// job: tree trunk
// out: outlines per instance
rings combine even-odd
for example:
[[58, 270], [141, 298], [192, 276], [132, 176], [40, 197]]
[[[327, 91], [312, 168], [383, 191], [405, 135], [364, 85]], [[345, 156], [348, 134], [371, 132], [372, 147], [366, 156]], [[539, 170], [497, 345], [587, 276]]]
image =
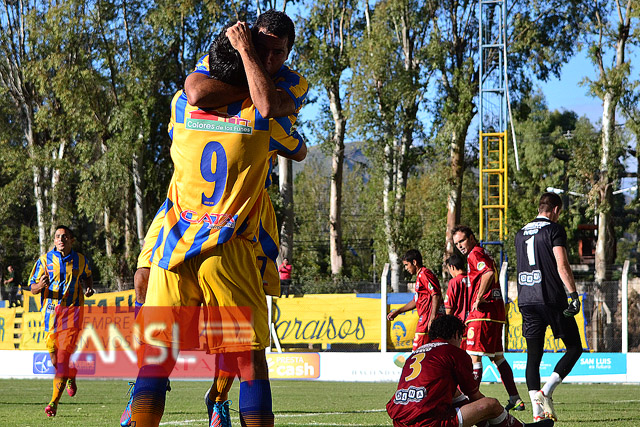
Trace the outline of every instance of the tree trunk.
[[[145, 234], [144, 219], [145, 210], [144, 205], [142, 181], [142, 160], [138, 154], [139, 153], [134, 153], [132, 161], [132, 173], [134, 197], [134, 206], [136, 222], [136, 234], [140, 249], [142, 247]], [[143, 138], [141, 134], [139, 138]]]
[[341, 219], [342, 203], [342, 191], [344, 156], [344, 148], [345, 120], [342, 109], [341, 102], [339, 95], [339, 86], [336, 84], [327, 90], [330, 100], [330, 108], [334, 122], [334, 134], [332, 140], [333, 144], [332, 161], [332, 169], [330, 186], [330, 212], [329, 223], [330, 245], [331, 273], [334, 277], [340, 275], [343, 267], [342, 223]]
[[[455, 226], [460, 224], [461, 214], [462, 191], [465, 162], [464, 161], [464, 151], [465, 139], [468, 129], [468, 125], [464, 125], [462, 129], [458, 130], [454, 129], [451, 136], [450, 158], [449, 193], [447, 199], [446, 249], [445, 257], [452, 255], [454, 250], [452, 231]], [[482, 237], [478, 236], [479, 240]]]
[[281, 157], [279, 159], [279, 178], [280, 192], [283, 204], [283, 217], [281, 227], [280, 245], [281, 243], [280, 253], [282, 258], [287, 258], [292, 264], [293, 246], [294, 222], [293, 199], [293, 183], [292, 160]]
[[615, 126], [615, 112], [616, 104], [614, 100], [614, 96], [609, 92], [604, 95], [603, 104], [602, 129], [602, 140], [600, 170], [600, 176], [598, 186], [599, 191], [598, 220], [598, 236], [596, 245], [595, 262], [595, 279], [598, 284], [609, 279], [610, 274], [608, 266], [612, 264], [613, 246], [613, 236], [609, 233], [612, 217], [611, 213], [612, 205], [612, 188], [613, 184], [610, 171], [613, 160], [611, 157], [611, 151], [615, 136], [614, 134]]
[[[50, 235], [53, 235], [55, 232], [55, 228], [57, 225], [57, 213], [58, 205], [57, 200], [56, 189], [59, 182], [60, 176], [60, 168], [54, 164], [51, 176], [50, 205]], [[59, 146], [58, 153], [53, 152], [53, 159], [58, 161], [62, 160], [64, 155], [65, 145], [65, 141], [62, 141]]]

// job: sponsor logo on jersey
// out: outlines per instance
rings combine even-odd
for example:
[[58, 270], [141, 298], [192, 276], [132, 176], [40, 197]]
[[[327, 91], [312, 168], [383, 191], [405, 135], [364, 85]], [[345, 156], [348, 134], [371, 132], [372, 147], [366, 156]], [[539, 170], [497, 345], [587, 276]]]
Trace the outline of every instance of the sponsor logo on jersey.
[[407, 389], [403, 389], [397, 390], [395, 394], [394, 403], [398, 404], [405, 405], [411, 402], [419, 402], [423, 400], [426, 396], [426, 387], [417, 387], [411, 386]]
[[236, 116], [230, 116], [226, 114], [215, 111], [211, 112], [207, 112], [202, 110], [196, 110], [189, 113], [189, 117], [185, 120], [185, 128], [190, 130], [216, 132], [243, 134], [252, 135], [252, 128], [249, 120]]
[[531, 272], [522, 272], [518, 274], [518, 283], [523, 286], [533, 286], [537, 284], [541, 283], [542, 276], [540, 270], [535, 270]]
[[231, 215], [227, 214], [212, 214], [206, 213], [199, 217], [197, 212], [192, 210], [187, 210], [180, 212], [181, 219], [191, 224], [207, 223], [207, 228], [219, 230], [223, 228], [235, 228], [235, 221]]

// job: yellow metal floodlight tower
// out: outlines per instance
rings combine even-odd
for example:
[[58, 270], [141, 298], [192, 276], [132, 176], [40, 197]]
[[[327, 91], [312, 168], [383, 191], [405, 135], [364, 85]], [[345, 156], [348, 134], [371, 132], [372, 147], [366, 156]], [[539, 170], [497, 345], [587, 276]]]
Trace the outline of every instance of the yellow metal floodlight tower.
[[479, 70], [480, 82], [479, 93], [480, 97], [479, 112], [479, 240], [484, 243], [502, 245], [506, 232], [508, 199], [507, 158], [507, 102], [508, 90], [506, 74], [506, 2], [502, 0], [480, 0], [480, 14], [479, 25], [480, 41], [479, 45], [480, 61]]

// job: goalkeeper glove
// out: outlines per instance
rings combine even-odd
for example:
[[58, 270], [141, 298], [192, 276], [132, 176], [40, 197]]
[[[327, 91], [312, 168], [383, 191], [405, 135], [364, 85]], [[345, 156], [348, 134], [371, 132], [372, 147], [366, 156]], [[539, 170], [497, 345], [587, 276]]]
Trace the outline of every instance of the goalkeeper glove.
[[563, 311], [564, 316], [567, 317], [572, 317], [579, 313], [580, 311], [581, 305], [577, 292], [572, 292], [570, 295], [572, 299], [567, 309]]

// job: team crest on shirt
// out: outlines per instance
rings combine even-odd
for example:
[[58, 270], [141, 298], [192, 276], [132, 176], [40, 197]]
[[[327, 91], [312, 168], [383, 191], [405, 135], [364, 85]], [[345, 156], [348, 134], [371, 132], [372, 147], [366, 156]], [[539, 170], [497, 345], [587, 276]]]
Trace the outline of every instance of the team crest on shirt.
[[477, 270], [482, 270], [486, 267], [486, 263], [481, 261], [477, 265]]
[[181, 219], [191, 224], [196, 224], [207, 223], [207, 228], [212, 229], [219, 230], [223, 228], [235, 228], [235, 220], [230, 214], [212, 214], [206, 213], [199, 217], [197, 212], [192, 210], [185, 210], [180, 213]]
[[198, 109], [188, 113], [188, 116], [185, 121], [185, 128], [191, 130], [211, 132], [218, 132], [251, 135], [253, 130], [248, 119], [245, 119], [238, 116], [233, 116], [213, 110], [214, 111], [206, 111]]

